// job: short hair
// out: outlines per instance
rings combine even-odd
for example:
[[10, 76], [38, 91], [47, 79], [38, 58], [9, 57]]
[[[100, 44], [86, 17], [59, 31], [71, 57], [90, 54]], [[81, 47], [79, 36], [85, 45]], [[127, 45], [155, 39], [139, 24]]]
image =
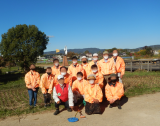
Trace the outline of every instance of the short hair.
[[47, 67], [46, 70], [48, 69], [52, 70], [51, 67]]
[[91, 66], [91, 69], [96, 68], [97, 68], [99, 67], [95, 64]]
[[59, 63], [59, 59], [57, 58], [56, 58], [52, 60], [54, 61], [52, 62], [58, 61]]
[[72, 59], [73, 60], [74, 59], [78, 59], [77, 56], [73, 56]]
[[30, 66], [32, 65], [35, 66], [35, 64], [31, 63]]
[[64, 66], [63, 65], [60, 69], [60, 72], [62, 68], [65, 68], [67, 72], [68, 68]]
[[82, 72], [78, 72], [77, 75], [78, 76], [79, 75], [83, 76], [83, 73]]

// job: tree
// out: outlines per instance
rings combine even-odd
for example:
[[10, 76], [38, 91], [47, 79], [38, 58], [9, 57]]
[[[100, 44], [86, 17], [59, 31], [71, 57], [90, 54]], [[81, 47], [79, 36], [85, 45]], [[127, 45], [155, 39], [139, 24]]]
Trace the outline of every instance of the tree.
[[84, 53], [86, 54], [90, 52], [88, 51], [87, 49]]
[[74, 56], [75, 56], [79, 55], [73, 52], [68, 52], [67, 55], [67, 57], [72, 58]]
[[26, 24], [22, 25], [18, 25], [15, 27], [10, 28], [7, 33], [2, 34], [2, 39], [0, 43], [0, 52], [3, 56], [3, 57], [9, 61], [14, 61], [18, 62], [21, 67], [26, 69], [29, 65], [31, 63], [36, 63], [37, 59], [37, 56], [42, 55], [43, 55], [43, 51], [46, 49], [46, 45], [48, 44], [49, 39], [44, 32], [41, 32], [35, 25], [31, 25], [27, 26]]

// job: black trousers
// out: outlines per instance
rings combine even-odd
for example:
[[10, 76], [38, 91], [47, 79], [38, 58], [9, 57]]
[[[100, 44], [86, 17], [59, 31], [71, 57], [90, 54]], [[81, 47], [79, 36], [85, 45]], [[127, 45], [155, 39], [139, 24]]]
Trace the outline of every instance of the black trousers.
[[44, 102], [45, 104], [50, 103], [51, 98], [51, 94], [47, 93], [42, 95], [44, 96]]
[[58, 109], [59, 109], [59, 107], [60, 105], [64, 105], [65, 107], [65, 108], [69, 109], [70, 108], [69, 105], [69, 101], [64, 102], [60, 101], [60, 104], [58, 104], [55, 102], [55, 108]]
[[117, 100], [113, 103], [109, 105], [113, 106], [115, 103], [117, 106], [121, 105], [121, 104], [120, 100]]
[[101, 114], [101, 110], [100, 105], [99, 103], [92, 103], [86, 102], [85, 111], [85, 113], [89, 115], [94, 114]]

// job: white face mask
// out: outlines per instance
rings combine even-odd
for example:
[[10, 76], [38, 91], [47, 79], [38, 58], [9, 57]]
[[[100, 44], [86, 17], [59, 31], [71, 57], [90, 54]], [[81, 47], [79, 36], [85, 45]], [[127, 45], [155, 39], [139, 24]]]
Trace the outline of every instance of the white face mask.
[[77, 77], [77, 81], [78, 79], [79, 81], [83, 79], [81, 77]]
[[66, 74], [66, 72], [61, 72], [61, 75], [65, 76]]
[[108, 59], [108, 56], [104, 56], [104, 59]]
[[78, 61], [73, 61], [73, 64], [76, 64], [77, 62]]
[[92, 70], [93, 73], [95, 73], [99, 70]]
[[55, 66], [58, 66], [59, 64], [60, 63], [55, 63]]
[[118, 53], [113, 53], [113, 56], [118, 56]]
[[90, 84], [94, 84], [94, 80], [89, 80], [89, 82]]
[[94, 61], [97, 61], [99, 59], [97, 58], [93, 58]]

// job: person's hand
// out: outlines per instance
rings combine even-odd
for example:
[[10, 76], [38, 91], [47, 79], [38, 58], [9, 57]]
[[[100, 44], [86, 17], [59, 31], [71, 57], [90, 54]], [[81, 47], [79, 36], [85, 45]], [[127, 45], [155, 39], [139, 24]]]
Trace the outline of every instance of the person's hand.
[[70, 106], [70, 107], [73, 111], [74, 106]]
[[58, 101], [57, 104], [60, 104], [60, 101]]
[[110, 102], [110, 104], [113, 104], [115, 100], [113, 99], [111, 99]]
[[120, 75], [121, 80], [123, 77], [123, 75]]
[[99, 100], [98, 99], [94, 99], [93, 102], [98, 103], [99, 103]]
[[31, 89], [34, 91], [36, 91], [36, 89], [34, 88]]

